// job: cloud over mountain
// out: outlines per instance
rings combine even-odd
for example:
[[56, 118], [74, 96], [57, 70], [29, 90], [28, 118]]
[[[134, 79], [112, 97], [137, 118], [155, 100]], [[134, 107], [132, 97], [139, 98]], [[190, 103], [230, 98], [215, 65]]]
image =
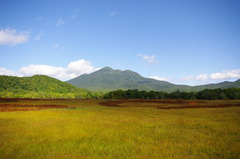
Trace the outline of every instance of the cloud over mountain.
[[69, 63], [66, 68], [54, 66], [46, 65], [35, 65], [33, 64], [26, 66], [23, 67], [17, 72], [4, 68], [0, 68], [0, 75], [4, 75], [19, 76], [31, 76], [39, 74], [40, 75], [46, 75], [62, 80], [66, 80], [77, 77], [78, 76], [83, 74], [87, 74], [95, 71], [99, 69], [95, 67], [90, 63], [92, 62], [82, 59], [79, 60], [75, 61]]
[[161, 81], [169, 81], [170, 79], [171, 78], [157, 76], [150, 76], [149, 78], [155, 79]]
[[22, 75], [14, 71], [4, 68], [0, 68], [0, 75], [13, 76], [17, 76], [22, 77]]
[[213, 79], [227, 79], [232, 78], [239, 79], [240, 77], [240, 70], [227, 70], [223, 71], [219, 73], [214, 73], [210, 75], [210, 78]]
[[187, 76], [182, 78], [183, 81], [204, 81], [217, 80], [221, 80], [236, 79], [240, 79], [240, 70], [236, 69], [237, 70], [225, 70], [221, 72], [219, 72], [208, 74], [201, 74], [194, 76], [193, 75]]

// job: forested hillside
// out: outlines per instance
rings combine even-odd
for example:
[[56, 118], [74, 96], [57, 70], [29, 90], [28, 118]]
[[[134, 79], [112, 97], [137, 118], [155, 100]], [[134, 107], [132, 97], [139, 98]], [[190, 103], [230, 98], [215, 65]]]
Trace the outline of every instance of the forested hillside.
[[174, 84], [164, 81], [160, 81], [153, 79], [149, 78], [145, 78], [140, 75], [137, 73], [130, 70], [120, 71], [122, 70], [115, 70], [109, 67], [104, 68], [90, 74], [85, 74], [75, 78], [66, 82], [78, 87], [87, 89], [93, 91], [99, 91], [106, 92], [115, 90], [120, 89], [124, 90], [133, 89], [143, 90], [148, 91], [155, 90], [155, 91], [159, 90], [167, 92], [172, 92], [178, 90], [188, 90], [191, 86], [175, 85]]
[[4, 97], [25, 98], [77, 98], [75, 97], [81, 98], [85, 98], [88, 94], [89, 96], [89, 91], [84, 89], [79, 88], [69, 84], [53, 78], [43, 75], [34, 75], [36, 76], [28, 77], [22, 77], [4, 76], [0, 76], [0, 97]]

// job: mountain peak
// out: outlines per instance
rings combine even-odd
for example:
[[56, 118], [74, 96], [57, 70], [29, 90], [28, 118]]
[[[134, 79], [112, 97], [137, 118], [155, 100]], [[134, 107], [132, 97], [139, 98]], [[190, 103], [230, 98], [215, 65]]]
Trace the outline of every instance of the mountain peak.
[[116, 70], [109, 67], [105, 67], [91, 74], [87, 74], [79, 76], [71, 80], [67, 81], [67, 83], [69, 83], [78, 87], [84, 88], [93, 91], [104, 91], [102, 92], [110, 91], [118, 89], [122, 89], [125, 90], [129, 89], [150, 90], [155, 90], [159, 88], [157, 88], [157, 84], [161, 85], [165, 85], [165, 87], [167, 87], [174, 84], [172, 84], [165, 82], [158, 81], [151, 79], [142, 77], [141, 75], [133, 71], [129, 70], [124, 70], [124, 71], [117, 69]]
[[110, 67], [107, 66], [101, 69], [99, 70], [114, 70]]
[[126, 70], [114, 69], [110, 67], [107, 66], [97, 71], [108, 71], [122, 73], [128, 73], [139, 74], [135, 72], [130, 70]]

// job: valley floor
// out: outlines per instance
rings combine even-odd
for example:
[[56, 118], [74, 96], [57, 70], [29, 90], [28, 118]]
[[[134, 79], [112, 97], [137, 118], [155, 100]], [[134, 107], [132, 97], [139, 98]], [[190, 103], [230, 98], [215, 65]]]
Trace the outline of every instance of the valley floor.
[[240, 158], [240, 101], [196, 101], [174, 100], [78, 100], [74, 99], [70, 100], [42, 100], [20, 99], [0, 99], [0, 158], [19, 159], [35, 158], [40, 159], [77, 159], [81, 158], [94, 159], [98, 158], [139, 159], [164, 159], [168, 158], [173, 159], [191, 158], [194, 159], [198, 158], [203, 159], [209, 158], [214, 159], [224, 158], [225, 159]]

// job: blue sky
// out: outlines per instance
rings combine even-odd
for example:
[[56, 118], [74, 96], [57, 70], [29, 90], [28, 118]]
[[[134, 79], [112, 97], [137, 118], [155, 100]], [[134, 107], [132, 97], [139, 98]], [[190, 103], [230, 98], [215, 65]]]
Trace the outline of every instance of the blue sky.
[[122, 70], [133, 70], [143, 76], [167, 81], [178, 84], [184, 84], [195, 85], [225, 81], [233, 81], [240, 78], [240, 0], [87, 0], [50, 0], [33, 1], [31, 0], [0, 0], [0, 75], [27, 76], [31, 76], [35, 74], [45, 74], [59, 79], [64, 81], [75, 77], [85, 73], [90, 73], [106, 66]]

